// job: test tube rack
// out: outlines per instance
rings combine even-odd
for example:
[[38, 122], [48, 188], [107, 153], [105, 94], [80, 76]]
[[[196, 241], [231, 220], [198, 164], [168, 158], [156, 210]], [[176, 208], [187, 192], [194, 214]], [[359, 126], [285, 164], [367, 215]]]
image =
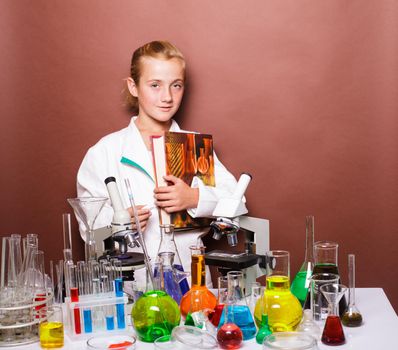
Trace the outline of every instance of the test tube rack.
[[66, 329], [69, 336], [73, 339], [77, 339], [84, 338], [93, 334], [121, 331], [126, 330], [126, 323], [125, 306], [128, 301], [127, 296], [115, 296], [114, 291], [109, 293], [91, 294], [79, 296], [79, 301], [72, 302], [70, 297], [66, 297], [65, 301], [67, 313], [67, 320], [68, 326]]

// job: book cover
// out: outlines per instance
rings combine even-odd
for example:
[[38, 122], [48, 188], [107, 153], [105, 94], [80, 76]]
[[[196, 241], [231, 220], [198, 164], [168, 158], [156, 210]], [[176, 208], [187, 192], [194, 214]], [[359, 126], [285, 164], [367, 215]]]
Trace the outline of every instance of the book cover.
[[[154, 165], [156, 186], [167, 186], [166, 182], [162, 177], [166, 175], [173, 175], [181, 179], [190, 186], [195, 175], [201, 179], [206, 186], [215, 186], [213, 142], [212, 135], [183, 132], [176, 132], [168, 131], [162, 136], [152, 136], [152, 150]], [[160, 210], [160, 220], [161, 224], [174, 224], [178, 230], [209, 226], [210, 219], [206, 218], [191, 218], [186, 211], [182, 211], [170, 214], [166, 213], [164, 210]]]

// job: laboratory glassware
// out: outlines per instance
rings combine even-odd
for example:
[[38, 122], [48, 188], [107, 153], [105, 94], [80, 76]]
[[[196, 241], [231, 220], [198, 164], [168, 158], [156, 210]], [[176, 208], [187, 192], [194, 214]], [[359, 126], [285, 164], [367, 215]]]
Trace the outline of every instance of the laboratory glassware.
[[[265, 303], [266, 311], [268, 318], [269, 326], [272, 332], [279, 332], [294, 331], [297, 326], [300, 322], [302, 317], [302, 307], [298, 299], [290, 292], [290, 256], [288, 251], [277, 250], [267, 251], [267, 272], [265, 297], [261, 302]], [[256, 323], [259, 325], [262, 319], [261, 308], [257, 305], [255, 313]]]
[[102, 209], [108, 198], [102, 197], [80, 197], [76, 198], [71, 198], [67, 199], [68, 203], [70, 204], [73, 209], [75, 214], [83, 223], [85, 227], [86, 232], [85, 243], [85, 258], [86, 262], [92, 260], [96, 260], [95, 238], [93, 230], [95, 221], [98, 215]]
[[361, 325], [363, 321], [362, 315], [361, 314], [355, 303], [355, 254], [348, 254], [349, 272], [349, 289], [348, 304], [349, 304], [347, 309], [344, 313], [342, 317], [342, 322], [345, 326], [350, 327], [357, 327]]
[[295, 332], [280, 332], [272, 334], [266, 337], [263, 344], [263, 349], [266, 350], [318, 350], [317, 341], [311, 336], [307, 334]]
[[114, 334], [116, 335], [108, 335], [96, 336], [91, 338], [87, 340], [87, 349], [92, 350], [106, 350], [110, 349], [117, 350], [132, 350], [136, 348], [136, 338], [132, 335]]
[[187, 274], [181, 271], [174, 267], [175, 252], [165, 252], [167, 251], [158, 253], [158, 259], [160, 267], [160, 271], [154, 270], [154, 275], [155, 279], [159, 273], [163, 273], [164, 289], [179, 305], [182, 297], [182, 293], [180, 285], [180, 281], [186, 278]]
[[[319, 241], [314, 244], [314, 255], [315, 265], [313, 270], [313, 274], [322, 273], [330, 273], [334, 274], [339, 275], [338, 264], [338, 244], [334, 242], [326, 241]], [[340, 301], [339, 306], [339, 315], [343, 316], [343, 314], [347, 308], [347, 302], [345, 296], [343, 296]], [[304, 306], [304, 310], [310, 308], [310, 297], [307, 292], [307, 298]]]
[[191, 289], [186, 293], [182, 297], [180, 305], [181, 314], [185, 319], [189, 311], [191, 304], [191, 294], [198, 290], [204, 291], [202, 305], [204, 309], [214, 310], [217, 304], [217, 300], [213, 293], [206, 287], [206, 277], [204, 253], [205, 247], [203, 246], [191, 246]]
[[234, 317], [234, 313], [231, 307], [234, 301], [230, 296], [231, 296], [228, 292], [228, 297], [226, 301], [224, 306], [222, 316], [219, 325], [217, 334], [217, 338], [219, 345], [222, 349], [237, 349], [241, 346], [243, 339], [243, 335], [242, 331], [235, 322]]
[[[175, 241], [174, 236], [174, 225], [168, 224], [160, 225], [161, 238], [157, 254], [159, 256], [160, 253], [169, 252], [174, 253], [174, 261], [172, 266], [178, 270], [184, 272], [183, 266], [181, 260]], [[179, 282], [182, 295], [189, 291], [189, 285], [186, 277]]]
[[218, 289], [217, 304], [215, 308], [214, 312], [211, 316], [211, 321], [212, 323], [216, 328], [219, 324], [220, 320], [224, 306], [227, 300], [228, 294], [228, 281], [227, 276], [219, 276], [218, 279]]
[[313, 254], [314, 244], [314, 216], [306, 216], [306, 235], [305, 256], [304, 261], [296, 275], [291, 285], [291, 289], [292, 293], [296, 296], [302, 305], [304, 305], [307, 296], [308, 290], [310, 284], [310, 280], [314, 266], [314, 258]]
[[227, 273], [228, 285], [228, 311], [225, 305], [224, 310], [220, 320], [220, 324], [223, 325], [226, 312], [231, 313], [235, 324], [241, 329], [243, 336], [243, 340], [248, 340], [254, 338], [256, 334], [257, 330], [254, 321], [253, 316], [247, 303], [247, 299], [245, 293], [243, 272], [239, 271], [231, 271]]
[[321, 286], [326, 284], [333, 283], [339, 283], [339, 277], [337, 274], [327, 273], [317, 273], [312, 275], [311, 279], [310, 292], [310, 302], [312, 314], [315, 321], [322, 321], [326, 320], [329, 310], [329, 305], [326, 299], [320, 289]]
[[259, 301], [255, 304], [257, 305], [255, 306], [260, 308], [261, 320], [259, 320], [258, 329], [256, 336], [256, 342], [259, 344], [263, 344], [264, 338], [273, 333], [269, 327], [267, 309], [267, 304], [265, 294], [265, 287], [261, 287], [260, 290], [261, 295]]
[[40, 344], [42, 348], [59, 348], [63, 347], [64, 343], [64, 327], [62, 310], [61, 306], [51, 305], [53, 306], [42, 307], [38, 313], [40, 321], [39, 330]]
[[347, 289], [347, 287], [341, 284], [326, 284], [320, 287], [320, 289], [323, 294], [328, 301], [330, 306], [329, 314], [326, 320], [321, 339], [322, 343], [329, 345], [340, 345], [345, 343], [345, 337], [341, 321], [338, 312], [338, 304]]
[[[143, 294], [133, 305], [131, 312], [132, 324], [139, 339], [145, 342], [153, 342], [160, 337], [171, 334], [173, 328], [179, 325], [181, 318], [180, 310], [176, 301], [163, 290], [162, 286], [164, 286], [163, 275], [164, 274], [160, 273], [153, 279], [155, 288]], [[161, 270], [161, 263], [155, 262], [155, 270]]]
[[320, 339], [321, 335], [321, 330], [315, 321], [314, 322], [312, 311], [308, 309], [304, 310], [302, 322], [299, 325], [296, 330], [298, 332], [306, 333], [312, 336], [316, 339]]

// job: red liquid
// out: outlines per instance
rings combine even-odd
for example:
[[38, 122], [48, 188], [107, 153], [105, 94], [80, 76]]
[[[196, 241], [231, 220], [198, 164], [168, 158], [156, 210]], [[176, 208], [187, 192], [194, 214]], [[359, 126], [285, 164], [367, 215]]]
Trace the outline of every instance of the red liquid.
[[323, 332], [321, 340], [323, 344], [330, 345], [340, 345], [345, 343], [345, 336], [343, 330], [343, 329], [339, 316], [328, 316], [326, 320], [325, 326]]
[[[74, 308], [73, 313], [74, 311], [74, 315], [75, 333], [77, 334], [81, 334], [81, 328], [80, 313], [80, 309], [78, 308]], [[77, 302], [79, 301], [78, 288], [70, 288], [71, 301], [73, 302]]]
[[238, 326], [233, 323], [226, 323], [219, 329], [217, 335], [217, 339], [219, 343], [219, 346], [223, 349], [237, 349], [239, 348], [241, 344], [243, 339], [243, 335], [242, 332]]
[[211, 319], [210, 319], [212, 323], [215, 327], [218, 327], [222, 313], [224, 306], [224, 304], [217, 304], [215, 308], [214, 313], [211, 314]]
[[[37, 293], [34, 299], [35, 303], [36, 302], [44, 301], [46, 298], [46, 294], [42, 293]], [[45, 306], [45, 303], [38, 305], [35, 307], [36, 314], [36, 318], [39, 318], [39, 313], [37, 312]]]

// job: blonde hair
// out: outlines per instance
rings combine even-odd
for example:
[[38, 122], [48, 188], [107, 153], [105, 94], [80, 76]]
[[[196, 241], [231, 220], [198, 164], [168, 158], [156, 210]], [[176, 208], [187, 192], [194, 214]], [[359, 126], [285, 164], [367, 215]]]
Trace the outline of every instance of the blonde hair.
[[[141, 74], [141, 59], [144, 57], [150, 57], [163, 59], [167, 60], [177, 58], [181, 60], [184, 66], [184, 72], [185, 70], [185, 60], [183, 55], [180, 50], [168, 41], [154, 41], [147, 43], [135, 50], [132, 56], [131, 63], [130, 72], [130, 76], [134, 81], [137, 86], [140, 80]], [[136, 97], [132, 96], [127, 87], [126, 87], [124, 91], [126, 103], [127, 107], [132, 111], [138, 113], [138, 100]]]

